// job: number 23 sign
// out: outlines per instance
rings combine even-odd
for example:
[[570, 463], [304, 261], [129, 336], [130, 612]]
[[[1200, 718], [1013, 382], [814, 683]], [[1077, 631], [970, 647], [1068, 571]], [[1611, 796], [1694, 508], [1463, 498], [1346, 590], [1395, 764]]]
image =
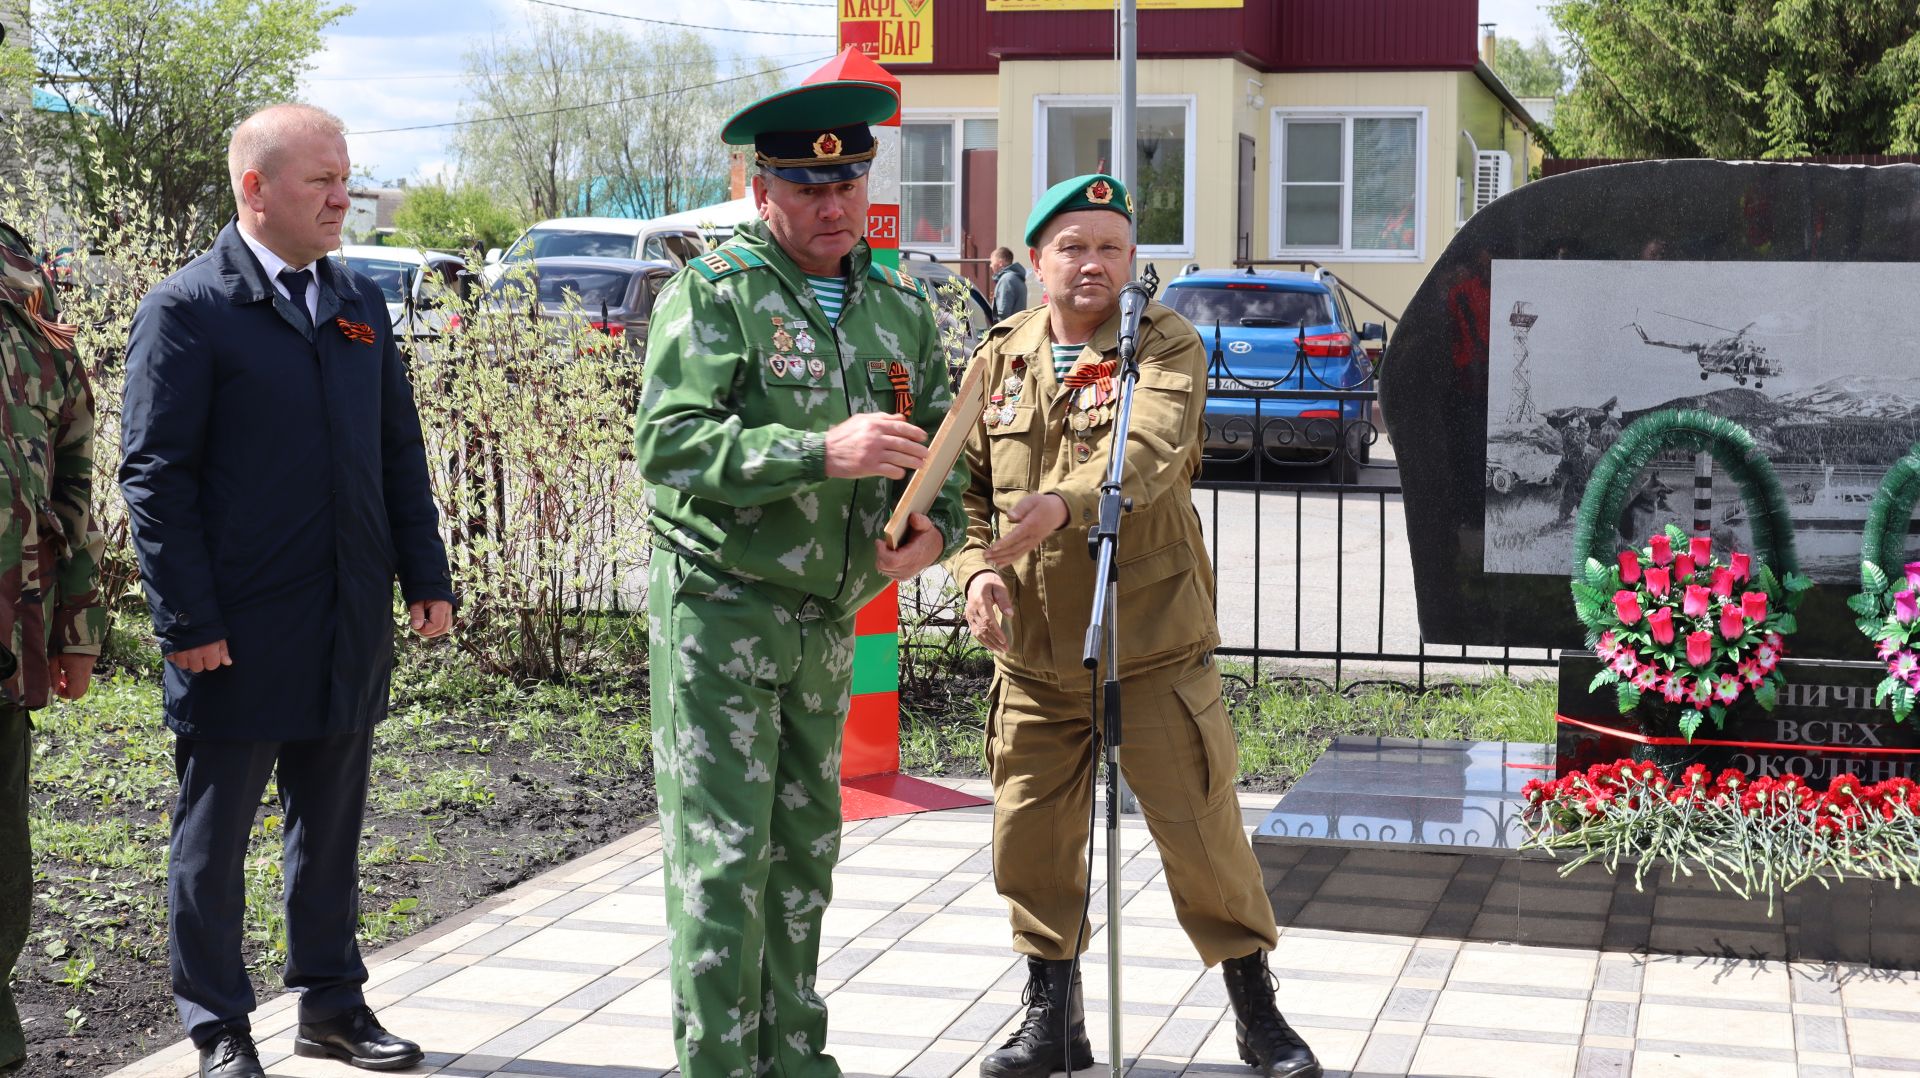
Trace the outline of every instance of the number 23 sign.
[[891, 212], [871, 212], [867, 218], [866, 235], [869, 240], [897, 240], [898, 224], [898, 211]]

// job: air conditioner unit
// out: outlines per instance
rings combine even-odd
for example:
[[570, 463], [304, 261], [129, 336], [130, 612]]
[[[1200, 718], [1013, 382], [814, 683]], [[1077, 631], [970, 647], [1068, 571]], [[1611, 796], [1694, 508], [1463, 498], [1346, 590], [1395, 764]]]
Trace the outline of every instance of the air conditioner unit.
[[1479, 150], [1475, 156], [1474, 189], [1472, 210], [1476, 213], [1509, 190], [1511, 185], [1512, 158], [1507, 152], [1500, 150]]

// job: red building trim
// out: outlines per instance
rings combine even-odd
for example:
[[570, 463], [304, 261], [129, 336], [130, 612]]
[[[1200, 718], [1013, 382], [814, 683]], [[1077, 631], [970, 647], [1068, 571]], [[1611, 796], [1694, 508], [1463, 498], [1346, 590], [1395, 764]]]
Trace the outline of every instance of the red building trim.
[[[1141, 59], [1233, 58], [1263, 72], [1361, 70], [1472, 70], [1477, 59], [1478, 0], [1245, 0], [1241, 7], [1139, 11], [1139, 55]], [[1114, 47], [1114, 19], [1110, 11], [999, 13], [985, 10], [984, 0], [934, 0], [933, 63], [889, 65], [900, 75], [992, 73], [1003, 60], [1111, 59]]]

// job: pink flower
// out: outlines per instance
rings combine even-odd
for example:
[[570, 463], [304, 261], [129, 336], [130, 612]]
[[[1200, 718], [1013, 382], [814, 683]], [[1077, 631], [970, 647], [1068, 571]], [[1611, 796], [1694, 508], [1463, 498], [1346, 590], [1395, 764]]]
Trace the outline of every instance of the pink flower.
[[1711, 538], [1706, 536], [1694, 536], [1689, 540], [1688, 554], [1696, 564], [1705, 565], [1711, 561]]
[[1780, 649], [1772, 644], [1762, 642], [1754, 651], [1754, 659], [1763, 673], [1771, 673], [1778, 664], [1780, 656]]
[[1906, 681], [1920, 671], [1920, 656], [1916, 656], [1913, 651], [1901, 651], [1889, 665], [1889, 671], [1897, 678]]
[[1768, 631], [1762, 639], [1762, 642], [1772, 648], [1777, 652], [1784, 652], [1784, 637], [1777, 631]]
[[1670, 538], [1664, 534], [1656, 534], [1650, 538], [1650, 551], [1653, 563], [1659, 566], [1667, 566], [1673, 559]]
[[1690, 556], [1685, 554], [1680, 554], [1675, 557], [1673, 564], [1674, 579], [1678, 582], [1683, 582], [1695, 572], [1696, 564]]
[[1920, 562], [1911, 562], [1905, 564], [1905, 577], [1909, 588], [1920, 590]]
[[1903, 624], [1910, 623], [1920, 617], [1920, 597], [1914, 589], [1899, 591], [1894, 597], [1895, 603], [1895, 614], [1897, 621]]
[[1614, 657], [1610, 664], [1611, 669], [1616, 673], [1624, 677], [1631, 675], [1639, 665], [1639, 658], [1636, 652], [1630, 648], [1622, 648]]
[[1690, 617], [1698, 617], [1706, 614], [1709, 606], [1709, 593], [1707, 588], [1699, 585], [1687, 585], [1683, 601], [1683, 613]]
[[1730, 673], [1720, 675], [1715, 684], [1714, 691], [1714, 699], [1721, 704], [1731, 704], [1737, 700], [1742, 690], [1741, 680], [1735, 675]]
[[1747, 553], [1730, 553], [1730, 569], [1734, 576], [1735, 580], [1744, 582], [1750, 578], [1750, 557]]
[[[1662, 646], [1672, 644], [1675, 638], [1672, 610], [1670, 607], [1658, 607], [1647, 615], [1647, 621], [1654, 641]], [[1660, 570], [1650, 570], [1649, 575], [1653, 572]]]
[[1712, 571], [1710, 591], [1716, 596], [1722, 598], [1727, 598], [1731, 596], [1734, 581], [1732, 570], [1724, 568], [1717, 568]]
[[1743, 592], [1741, 598], [1741, 606], [1743, 614], [1748, 618], [1757, 622], [1765, 619], [1767, 615], [1768, 595], [1764, 592]]
[[1604, 660], [1610, 660], [1619, 649], [1619, 645], [1612, 630], [1607, 630], [1602, 633], [1596, 642], [1595, 649], [1597, 656]]
[[1656, 597], [1663, 597], [1667, 595], [1671, 585], [1669, 568], [1649, 568], [1644, 572], [1645, 585], [1650, 593]]
[[1740, 662], [1738, 669], [1739, 676], [1749, 685], [1757, 685], [1764, 680], [1766, 675], [1760, 670], [1759, 665], [1754, 659], [1749, 658]]
[[1631, 625], [1641, 620], [1642, 614], [1637, 593], [1631, 590], [1622, 589], [1616, 592], [1613, 598], [1617, 616], [1624, 624]]
[[1720, 633], [1725, 639], [1732, 640], [1739, 638], [1745, 632], [1745, 619], [1741, 610], [1738, 606], [1729, 604], [1721, 608], [1719, 625]]
[[1712, 643], [1710, 634], [1704, 631], [1696, 631], [1688, 635], [1686, 643], [1686, 657], [1689, 664], [1696, 667], [1705, 665], [1710, 659]]
[[1896, 653], [1901, 650], [1900, 644], [1891, 639], [1883, 639], [1878, 642], [1876, 649], [1878, 657], [1883, 661], [1892, 659]]
[[1629, 550], [1622, 550], [1618, 556], [1618, 563], [1622, 582], [1628, 584], [1636, 583], [1641, 578], [1641, 564], [1636, 552]]
[[1713, 695], [1713, 687], [1710, 679], [1702, 677], [1691, 680], [1689, 691], [1689, 702], [1699, 708], [1703, 708], [1711, 703]]
[[1661, 693], [1664, 700], [1669, 703], [1676, 704], [1683, 702], [1687, 697], [1686, 680], [1680, 677], [1674, 676], [1666, 679], [1661, 686]]
[[1654, 691], [1659, 687], [1660, 673], [1657, 668], [1649, 664], [1641, 666], [1632, 673], [1631, 682], [1633, 687], [1643, 692]]

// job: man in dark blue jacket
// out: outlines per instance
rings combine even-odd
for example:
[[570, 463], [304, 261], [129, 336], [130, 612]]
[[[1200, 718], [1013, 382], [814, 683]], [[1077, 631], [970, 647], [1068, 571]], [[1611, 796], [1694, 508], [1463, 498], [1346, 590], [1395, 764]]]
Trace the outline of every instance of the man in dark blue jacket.
[[168, 873], [171, 956], [175, 1000], [206, 1077], [249, 1078], [262, 1074], [247, 1019], [256, 1001], [242, 960], [243, 856], [265, 784], [276, 771], [285, 821], [286, 985], [302, 991], [295, 1052], [382, 1070], [410, 1066], [422, 1057], [419, 1047], [384, 1031], [363, 1001], [365, 970], [355, 941], [359, 894], [357, 859], [373, 726], [386, 712], [393, 647], [392, 604], [396, 576], [416, 632], [431, 638], [449, 629], [453, 595], [411, 389], [378, 287], [328, 260], [347, 210], [348, 155], [340, 120], [304, 105], [280, 105], [258, 112], [237, 127], [228, 154], [238, 213], [210, 249], [148, 294], [135, 316], [129, 341], [120, 478], [156, 632], [166, 656], [165, 704], [180, 784]]

